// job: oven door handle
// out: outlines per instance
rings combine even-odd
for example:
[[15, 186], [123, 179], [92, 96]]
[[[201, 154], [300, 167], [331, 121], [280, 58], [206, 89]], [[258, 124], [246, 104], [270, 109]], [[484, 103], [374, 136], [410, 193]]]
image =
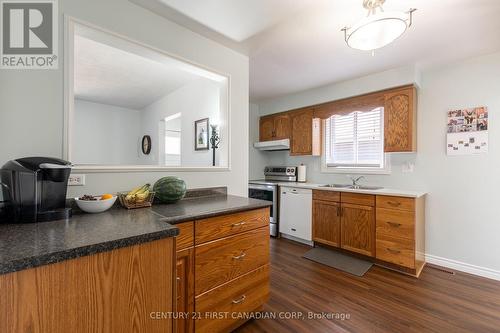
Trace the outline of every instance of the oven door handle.
[[249, 189], [262, 190], [264, 190], [274, 192], [276, 191], [276, 187], [273, 185], [269, 185], [253, 184], [249, 184]]

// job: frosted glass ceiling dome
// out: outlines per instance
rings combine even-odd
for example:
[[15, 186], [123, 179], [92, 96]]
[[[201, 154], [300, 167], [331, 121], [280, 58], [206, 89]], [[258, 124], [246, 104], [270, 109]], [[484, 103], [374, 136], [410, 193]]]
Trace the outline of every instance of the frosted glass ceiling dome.
[[[349, 47], [360, 50], [374, 50], [386, 46], [401, 36], [412, 24], [412, 13], [417, 9], [410, 9], [407, 13], [399, 12], [383, 12], [382, 5], [386, 0], [364, 0], [363, 5], [368, 11], [368, 16], [353, 26], [343, 28], [345, 40]], [[376, 9], [380, 9], [379, 13]]]

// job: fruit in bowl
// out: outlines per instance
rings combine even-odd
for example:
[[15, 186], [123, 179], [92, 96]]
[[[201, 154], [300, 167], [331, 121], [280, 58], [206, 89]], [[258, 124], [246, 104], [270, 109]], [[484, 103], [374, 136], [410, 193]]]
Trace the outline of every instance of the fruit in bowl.
[[79, 198], [75, 198], [75, 201], [78, 207], [83, 211], [89, 213], [100, 213], [105, 211], [111, 208], [114, 204], [117, 198], [117, 196], [110, 194], [104, 194], [100, 196], [85, 195]]

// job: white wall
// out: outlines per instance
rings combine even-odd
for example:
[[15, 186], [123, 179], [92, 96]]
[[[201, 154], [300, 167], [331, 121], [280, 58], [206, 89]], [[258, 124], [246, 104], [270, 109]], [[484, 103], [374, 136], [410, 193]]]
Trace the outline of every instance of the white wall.
[[[498, 189], [500, 185], [500, 134], [497, 122], [500, 108], [500, 53], [496, 53], [426, 70], [421, 73], [421, 82], [418, 94], [418, 152], [414, 154], [392, 154], [392, 174], [384, 176], [367, 176], [367, 183], [405, 189], [423, 189], [428, 191], [426, 213], [426, 252], [430, 260], [443, 264], [500, 279], [500, 244], [499, 240], [500, 228], [497, 207], [499, 200]], [[446, 131], [446, 111], [452, 109], [479, 106], [484, 105], [490, 109], [489, 154], [470, 156], [447, 156], [445, 143]], [[386, 81], [380, 82], [380, 87], [372, 84], [378, 75], [340, 84], [339, 93], [335, 85], [317, 90], [265, 102], [259, 105], [263, 115], [327, 100], [350, 94], [345, 87], [352, 87], [351, 91], [366, 92], [386, 87]], [[308, 181], [323, 183], [346, 182], [345, 176], [320, 173], [320, 159], [308, 157], [290, 157], [285, 152], [276, 152], [264, 163], [297, 165], [302, 162], [308, 165]], [[408, 161], [415, 163], [415, 173], [402, 173], [401, 165]], [[252, 163], [251, 169], [263, 167]]]
[[73, 153], [72, 162], [76, 164], [126, 165], [133, 165], [138, 164], [139, 156], [139, 143], [141, 136], [140, 127], [137, 125], [141, 123], [141, 111], [137, 110], [76, 99], [75, 101], [74, 118]]
[[145, 172], [123, 173], [97, 173], [87, 174], [85, 187], [70, 187], [68, 193], [70, 197], [88, 193], [114, 192], [131, 188], [145, 182], [153, 182], [164, 175], [176, 175], [186, 180], [188, 188], [226, 185], [232, 194], [247, 195], [248, 167], [248, 94], [249, 78], [247, 57], [227, 48], [163, 18], [126, 0], [59, 0], [59, 57], [61, 61], [58, 70], [20, 70], [0, 71], [0, 165], [8, 160], [24, 156], [36, 155], [62, 157], [63, 137], [63, 65], [64, 60], [63, 47], [63, 15], [69, 15], [197, 63], [214, 70], [231, 76], [231, 93], [229, 97], [231, 110], [231, 171], [195, 172]]
[[250, 102], [249, 109], [249, 119], [250, 129], [249, 136], [250, 140], [249, 143], [249, 179], [254, 180], [263, 179], [264, 177], [263, 169], [268, 161], [268, 152], [259, 151], [253, 147], [253, 143], [259, 141], [259, 120], [260, 116], [259, 111], [259, 105]]
[[[164, 130], [163, 118], [173, 115], [177, 113], [181, 113], [181, 165], [191, 167], [212, 166], [212, 150], [195, 151], [194, 132], [194, 121], [208, 117], [211, 124], [221, 124], [221, 120], [227, 117], [221, 114], [220, 102], [221, 88], [219, 83], [204, 78], [200, 78], [187, 84], [180, 88], [172, 92], [145, 108], [142, 113], [142, 127], [143, 133], [151, 136], [154, 145], [152, 153], [141, 158], [141, 164], [157, 164], [161, 154], [164, 152], [164, 138], [159, 136]], [[227, 153], [227, 128], [224, 126], [220, 127], [221, 135], [224, 139], [216, 153], [216, 166], [222, 166], [219, 162], [225, 163], [227, 158], [222, 158], [221, 162], [220, 157]]]

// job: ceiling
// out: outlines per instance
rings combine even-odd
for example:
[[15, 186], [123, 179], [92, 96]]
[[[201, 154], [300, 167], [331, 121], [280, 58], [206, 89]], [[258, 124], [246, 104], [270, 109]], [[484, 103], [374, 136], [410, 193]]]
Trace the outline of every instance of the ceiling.
[[252, 100], [261, 100], [308, 89], [402, 66], [415, 65], [423, 68], [438, 65], [500, 50], [500, 39], [497, 34], [500, 29], [500, 0], [385, 0], [384, 11], [406, 11], [411, 7], [419, 9], [414, 13], [414, 25], [398, 40], [374, 53], [354, 50], [346, 46], [340, 28], [352, 25], [367, 15], [360, 0], [130, 0], [140, 5], [238, 51], [250, 55], [250, 95]]
[[75, 98], [100, 103], [140, 110], [174, 90], [199, 77], [180, 69], [174, 64], [165, 64], [96, 41], [79, 35], [75, 35], [74, 46], [74, 90]]

